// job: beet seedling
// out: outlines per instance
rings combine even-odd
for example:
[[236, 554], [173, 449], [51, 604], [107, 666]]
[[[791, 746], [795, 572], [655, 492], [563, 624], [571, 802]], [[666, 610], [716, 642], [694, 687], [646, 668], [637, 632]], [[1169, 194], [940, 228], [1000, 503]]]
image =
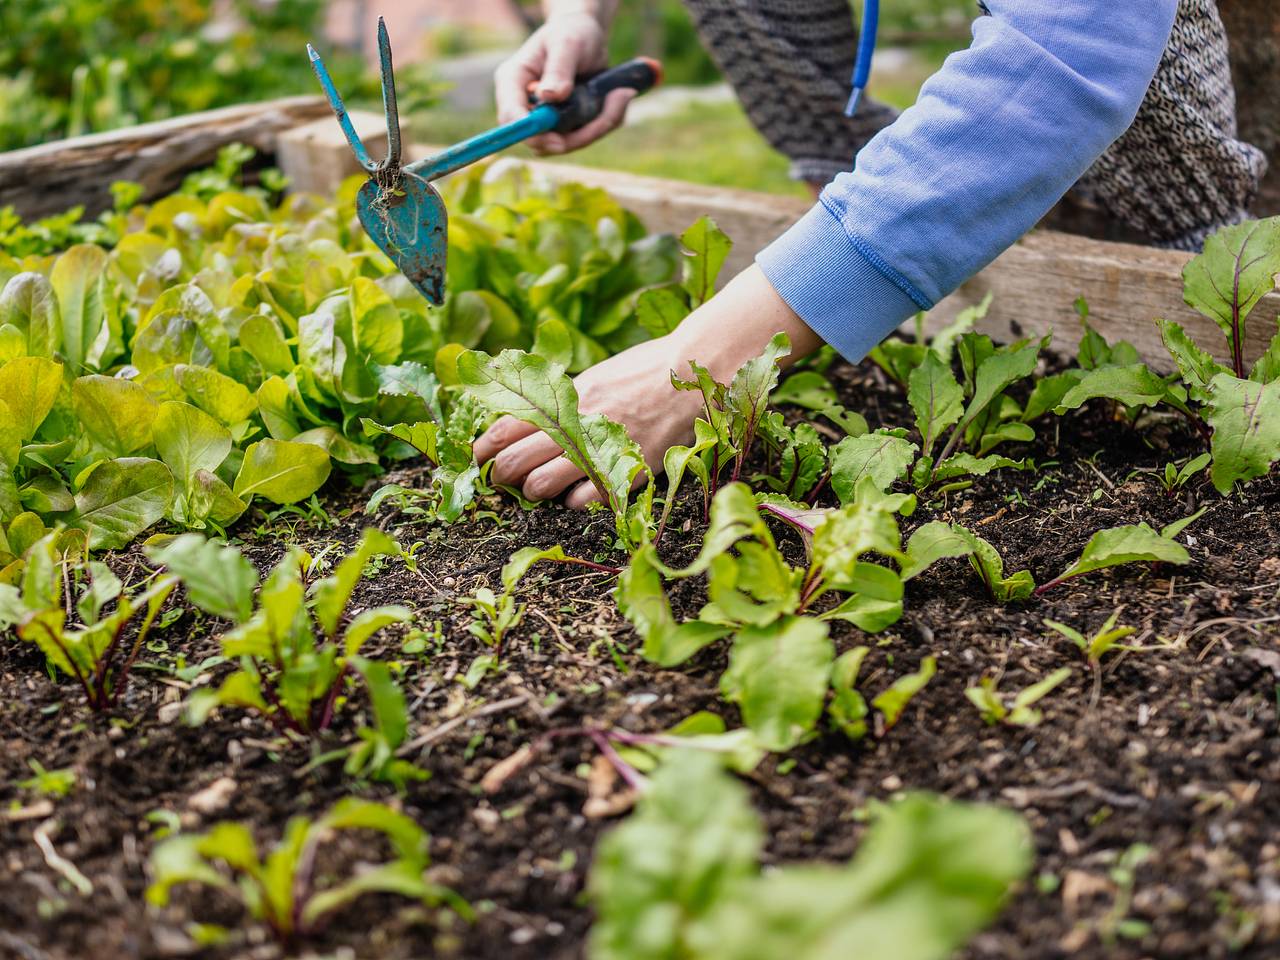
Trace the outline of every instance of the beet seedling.
[[[69, 556], [84, 550], [84, 536], [56, 531], [45, 535], [26, 551], [20, 588], [0, 583], [0, 623], [16, 626], [17, 637], [38, 645], [52, 671], [74, 678], [81, 688], [90, 709], [101, 714], [117, 707], [127, 686], [130, 673], [160, 611], [177, 582], [173, 577], [152, 577], [149, 585], [134, 594], [125, 593], [124, 585], [105, 563], [90, 561], [82, 568], [75, 568]], [[69, 608], [73, 573], [77, 580], [83, 570], [86, 582], [73, 611]], [[140, 616], [131, 643], [125, 640], [127, 628]], [[73, 613], [80, 622], [68, 622]]]
[[[164, 839], [152, 852], [149, 865], [153, 880], [146, 893], [149, 904], [166, 907], [173, 888], [188, 883], [215, 888], [238, 899], [253, 919], [266, 924], [276, 939], [285, 946], [317, 930], [330, 915], [367, 893], [387, 893], [409, 898], [431, 907], [446, 903], [462, 916], [470, 915], [469, 907], [451, 891], [426, 879], [425, 872], [430, 864], [427, 835], [414, 821], [382, 804], [347, 797], [334, 805], [328, 813], [315, 821], [300, 815], [289, 820], [283, 837], [263, 858], [248, 827], [238, 822], [221, 822], [202, 834], [181, 834]], [[318, 848], [340, 831], [372, 831], [383, 836], [391, 848], [392, 858], [363, 870], [346, 881], [322, 883], [316, 869]]]
[[1178, 367], [1190, 398], [1201, 404], [1204, 419], [1212, 430], [1209, 447], [1213, 460], [1210, 476], [1215, 487], [1221, 494], [1229, 494], [1237, 484], [1266, 474], [1280, 455], [1280, 332], [1273, 337], [1269, 346], [1248, 371], [1243, 360], [1247, 320], [1258, 303], [1276, 288], [1275, 278], [1280, 271], [1280, 217], [1242, 223], [1219, 230], [1206, 240], [1202, 253], [1190, 261], [1183, 270], [1184, 298], [1187, 304], [1214, 321], [1223, 332], [1231, 359], [1229, 367], [1219, 363], [1174, 321], [1157, 320], [1163, 341]]
[[1020, 816], [994, 806], [971, 805], [915, 793], [874, 807], [872, 823], [853, 858], [846, 864], [789, 864], [762, 871], [759, 863], [763, 842], [760, 819], [752, 809], [745, 788], [725, 773], [716, 758], [692, 751], [670, 751], [639, 798], [635, 813], [601, 839], [588, 882], [588, 892], [597, 916], [588, 951], [595, 960], [647, 960], [654, 957], [679, 957], [683, 960], [755, 960], [793, 956], [807, 958], [868, 956], [868, 944], [890, 945], [873, 955], [905, 960], [943, 960], [996, 915], [1009, 889], [1028, 873], [1033, 857], [1028, 828]]
[[984, 676], [978, 686], [966, 688], [965, 695], [977, 708], [988, 725], [1003, 723], [1014, 726], [1031, 727], [1038, 725], [1042, 719], [1041, 711], [1034, 709], [1034, 705], [1067, 680], [1071, 674], [1070, 668], [1063, 667], [1018, 692], [1010, 704], [1006, 704], [1005, 698], [998, 692], [996, 679]]
[[1137, 632], [1135, 627], [1116, 626], [1121, 611], [1118, 607], [1108, 618], [1099, 630], [1088, 636], [1076, 629], [1065, 624], [1049, 619], [1044, 619], [1044, 625], [1072, 641], [1080, 650], [1091, 668], [1098, 668], [1103, 657], [1114, 649], [1129, 649], [1120, 645], [1120, 641]]
[[260, 714], [284, 734], [306, 738], [330, 728], [347, 675], [361, 667], [360, 649], [379, 629], [409, 620], [412, 612], [400, 605], [374, 607], [347, 619], [347, 606], [368, 562], [375, 556], [399, 553], [396, 543], [380, 531], [366, 530], [357, 548], [337, 564], [332, 574], [312, 583], [309, 601], [303, 577], [305, 556], [293, 548], [260, 584], [255, 610], [253, 592], [259, 586], [256, 571], [237, 549], [207, 541], [195, 534], [184, 535], [149, 555], [181, 578], [193, 603], [209, 614], [232, 620], [237, 625], [222, 635], [222, 654], [241, 665], [216, 688], [196, 690], [188, 700], [188, 718], [198, 725], [218, 706], [237, 706]]

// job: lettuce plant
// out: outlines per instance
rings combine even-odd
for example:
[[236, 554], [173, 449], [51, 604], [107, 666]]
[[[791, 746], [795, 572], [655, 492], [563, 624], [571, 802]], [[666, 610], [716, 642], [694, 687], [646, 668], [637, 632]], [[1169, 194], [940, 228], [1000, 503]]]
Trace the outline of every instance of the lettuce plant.
[[848, 864], [789, 864], [761, 871], [762, 829], [742, 786], [722, 771], [716, 757], [692, 751], [673, 751], [661, 765], [638, 801], [636, 813], [599, 842], [587, 888], [598, 919], [591, 932], [590, 953], [597, 960], [638, 960], [660, 956], [707, 960], [766, 960], [781, 957], [809, 960], [849, 956], [893, 957], [897, 960], [944, 960], [995, 917], [1011, 889], [1031, 869], [1032, 851], [1028, 827], [1018, 815], [994, 806], [970, 805], [915, 793], [873, 808], [872, 825]]
[[216, 707], [239, 707], [261, 715], [283, 734], [307, 739], [330, 728], [347, 678], [353, 671], [378, 682], [369, 684], [372, 696], [387, 705], [394, 695], [385, 689], [391, 679], [371, 670], [359, 650], [383, 627], [409, 620], [412, 613], [404, 606], [390, 605], [369, 608], [348, 619], [347, 606], [370, 558], [400, 552], [393, 540], [375, 530], [366, 530], [357, 548], [338, 563], [331, 575], [313, 582], [309, 591], [303, 579], [310, 559], [294, 547], [259, 584], [255, 570], [236, 548], [218, 545], [192, 533], [150, 552], [150, 556], [175, 574], [187, 588], [192, 603], [209, 614], [232, 621], [235, 625], [221, 636], [222, 654], [240, 665], [215, 688], [197, 689], [188, 700], [188, 717], [193, 724], [201, 724]]
[[[15, 627], [18, 638], [38, 645], [52, 671], [73, 678], [79, 685], [91, 710], [104, 713], [118, 707], [136, 660], [161, 609], [176, 585], [174, 577], [153, 577], [140, 589], [127, 593], [124, 584], [106, 564], [96, 561], [78, 562], [85, 545], [84, 537], [56, 531], [47, 534], [24, 552], [20, 586], [0, 582], [0, 626]], [[80, 591], [72, 610], [69, 598], [76, 589]], [[132, 624], [132, 637], [126, 637]]]
[[[199, 834], [179, 834], [163, 840], [153, 851], [148, 865], [153, 878], [145, 897], [155, 907], [168, 906], [173, 888], [187, 884], [214, 888], [238, 900], [253, 919], [265, 924], [276, 939], [287, 946], [317, 930], [330, 915], [368, 893], [392, 894], [416, 900], [428, 906], [447, 904], [466, 917], [470, 908], [451, 891], [427, 879], [426, 872], [430, 864], [427, 835], [412, 819], [382, 804], [349, 797], [336, 803], [324, 816], [314, 820], [304, 816], [291, 818], [282, 837], [263, 857], [248, 826], [237, 822], [224, 821]], [[358, 831], [381, 834], [391, 851], [391, 858], [338, 882], [317, 870], [317, 850], [339, 832]]]
[[0, 431], [0, 521], [7, 525], [23, 510], [88, 531], [93, 548], [120, 548], [161, 519], [192, 529], [224, 530], [258, 497], [279, 505], [306, 500], [327, 480], [333, 468], [362, 481], [388, 461], [424, 453], [431, 461], [434, 514], [448, 523], [473, 502], [480, 471], [469, 454], [481, 411], [457, 390], [456, 356], [468, 347], [555, 349], [575, 371], [645, 336], [631, 320], [640, 292], [670, 280], [678, 257], [671, 237], [646, 237], [635, 218], [600, 191], [577, 187], [537, 189], [523, 176], [487, 177], [477, 171], [451, 184], [450, 296], [442, 308], [431, 308], [352, 223], [356, 182], [343, 187], [336, 204], [296, 194], [273, 207], [263, 192], [235, 189], [225, 176], [143, 207], [112, 214], [112, 250], [81, 243], [52, 256], [0, 257], [0, 411], [9, 415]]

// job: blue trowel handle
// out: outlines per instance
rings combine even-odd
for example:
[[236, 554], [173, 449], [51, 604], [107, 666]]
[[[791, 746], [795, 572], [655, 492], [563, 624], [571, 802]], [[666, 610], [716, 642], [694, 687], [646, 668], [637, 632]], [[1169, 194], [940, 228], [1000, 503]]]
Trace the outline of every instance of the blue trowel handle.
[[643, 93], [659, 83], [662, 77], [660, 63], [647, 58], [637, 58], [606, 70], [577, 85], [564, 101], [557, 103], [535, 103], [530, 113], [520, 119], [477, 135], [433, 156], [406, 166], [405, 171], [429, 181], [446, 175], [532, 137], [551, 132], [569, 133], [580, 128], [599, 116], [608, 93], [616, 89], [629, 88]]

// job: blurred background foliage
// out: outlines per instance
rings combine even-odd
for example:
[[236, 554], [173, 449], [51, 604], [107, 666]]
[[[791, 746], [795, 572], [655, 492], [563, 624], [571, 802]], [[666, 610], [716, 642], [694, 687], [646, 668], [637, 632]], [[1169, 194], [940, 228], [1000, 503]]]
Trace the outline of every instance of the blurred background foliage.
[[[100, 131], [204, 109], [289, 94], [316, 92], [304, 44], [320, 36], [325, 0], [113, 0], [0, 0], [0, 29], [5, 39], [0, 49], [0, 150], [13, 149], [60, 137]], [[329, 63], [343, 89], [366, 92], [363, 67], [356, 56], [336, 56]]]

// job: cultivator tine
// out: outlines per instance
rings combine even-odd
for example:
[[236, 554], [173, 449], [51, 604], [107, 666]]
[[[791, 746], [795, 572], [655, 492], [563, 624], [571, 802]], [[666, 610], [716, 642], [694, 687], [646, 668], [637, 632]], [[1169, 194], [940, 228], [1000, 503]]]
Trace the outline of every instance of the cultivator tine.
[[378, 42], [381, 70], [381, 82], [383, 101], [388, 134], [388, 153], [383, 166], [394, 171], [399, 168], [401, 157], [401, 135], [398, 117], [398, 106], [390, 44], [384, 18], [378, 17]]
[[[372, 174], [380, 170], [380, 165], [373, 161], [354, 129], [341, 98], [318, 53], [311, 45], [307, 43], [307, 50], [314, 70], [324, 90], [346, 139], [361, 166]], [[398, 163], [399, 145], [399, 134], [397, 121], [395, 144]], [[389, 67], [389, 48], [384, 63]], [[380, 34], [380, 42], [385, 33]], [[394, 90], [391, 97], [394, 103]]]

